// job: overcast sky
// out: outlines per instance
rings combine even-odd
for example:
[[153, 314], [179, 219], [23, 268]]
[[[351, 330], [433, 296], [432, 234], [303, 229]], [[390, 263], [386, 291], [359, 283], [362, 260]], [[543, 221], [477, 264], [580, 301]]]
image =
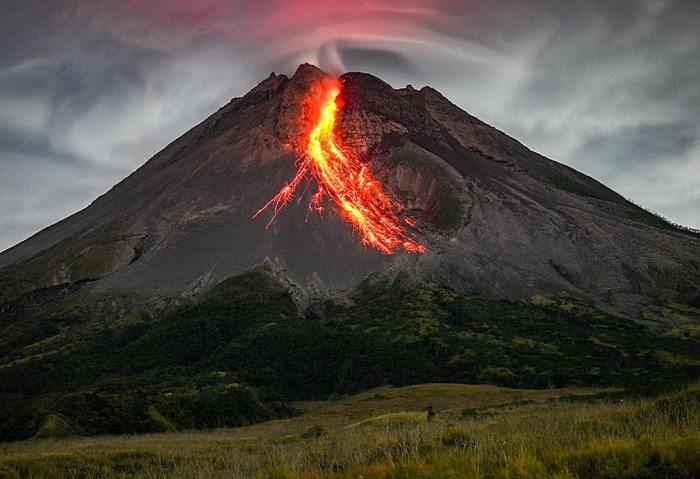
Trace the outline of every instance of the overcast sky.
[[0, 191], [0, 251], [84, 207], [174, 139], [234, 97], [242, 95], [271, 72], [291, 74], [305, 60], [334, 72], [367, 71], [397, 87], [431, 85], [465, 110], [523, 142], [526, 146], [598, 179], [626, 197], [678, 223], [700, 229], [700, 0], [554, 0], [370, 1], [101, 0], [0, 0]]

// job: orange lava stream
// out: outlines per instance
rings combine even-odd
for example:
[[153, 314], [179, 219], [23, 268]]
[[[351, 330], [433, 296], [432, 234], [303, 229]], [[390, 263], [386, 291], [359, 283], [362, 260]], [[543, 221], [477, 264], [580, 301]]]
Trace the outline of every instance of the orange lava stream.
[[320, 215], [323, 210], [323, 199], [326, 194], [338, 205], [341, 216], [359, 232], [361, 244], [375, 248], [386, 254], [392, 254], [399, 246], [410, 252], [425, 252], [425, 247], [407, 236], [404, 227], [394, 211], [401, 206], [389, 198], [367, 167], [354, 152], [339, 145], [334, 130], [339, 107], [336, 100], [340, 92], [340, 84], [336, 81], [322, 83], [323, 94], [321, 98], [319, 121], [311, 131], [303, 154], [297, 163], [298, 169], [293, 179], [288, 183], [266, 204], [253, 216], [256, 217], [274, 204], [274, 214], [270, 224], [281, 208], [291, 200], [303, 179], [310, 173], [316, 181], [319, 190], [310, 198], [309, 211], [316, 210]]

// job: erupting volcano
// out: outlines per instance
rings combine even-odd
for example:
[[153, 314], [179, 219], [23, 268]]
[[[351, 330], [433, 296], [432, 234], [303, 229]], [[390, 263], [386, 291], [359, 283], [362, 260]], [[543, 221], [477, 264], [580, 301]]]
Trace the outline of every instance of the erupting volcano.
[[304, 132], [298, 142], [299, 157], [295, 176], [267, 203], [253, 216], [256, 217], [272, 205], [275, 212], [270, 224], [281, 208], [292, 199], [300, 184], [310, 173], [316, 181], [317, 191], [311, 197], [309, 211], [323, 212], [323, 200], [326, 195], [335, 202], [343, 219], [359, 232], [361, 244], [375, 248], [385, 254], [392, 254], [399, 246], [410, 252], [425, 252], [425, 247], [408, 237], [404, 227], [396, 212], [401, 209], [401, 205], [387, 195], [378, 181], [354, 151], [342, 144], [335, 132], [336, 118], [342, 104], [340, 93], [342, 85], [337, 79], [325, 79], [314, 86], [308, 95], [304, 105], [304, 116], [317, 119], [309, 133]]
[[[629, 317], [656, 315], [656, 299], [645, 296], [645, 291], [678, 291], [678, 299], [696, 303], [700, 289], [700, 241], [693, 232], [682, 231], [638, 207], [591, 178], [540, 155], [457, 107], [433, 88], [397, 88], [370, 74], [350, 71], [335, 79], [312, 65], [304, 64], [291, 76], [271, 74], [242, 97], [235, 98], [174, 142], [88, 207], [0, 255], [0, 313], [9, 300], [17, 312], [2, 324], [25, 317], [25, 293], [43, 305], [47, 287], [55, 294], [139, 294], [160, 305], [163, 298], [196, 298], [226, 279], [254, 269], [262, 269], [291, 289], [302, 308], [331, 299], [351, 300], [364, 282], [406, 280], [414, 284], [440, 284], [461, 292], [493, 298], [528, 300], [535, 295], [556, 296], [567, 294]], [[119, 307], [109, 313], [121, 318]]]
[[[396, 88], [369, 73], [348, 72], [336, 79], [306, 63], [291, 76], [273, 74], [173, 142], [88, 207], [0, 254], [0, 440], [60, 437], [74, 433], [132, 433], [242, 425], [249, 420], [288, 416], [290, 400], [310, 400], [387, 385], [426, 381], [501, 381], [508, 386], [545, 387], [556, 382], [597, 385], [639, 386], [660, 375], [669, 383], [694, 379], [698, 370], [684, 366], [697, 359], [697, 329], [700, 324], [700, 235], [680, 229], [643, 210], [591, 178], [536, 153], [457, 107], [432, 88]], [[648, 330], [614, 316], [633, 318], [664, 334], [656, 339]]]

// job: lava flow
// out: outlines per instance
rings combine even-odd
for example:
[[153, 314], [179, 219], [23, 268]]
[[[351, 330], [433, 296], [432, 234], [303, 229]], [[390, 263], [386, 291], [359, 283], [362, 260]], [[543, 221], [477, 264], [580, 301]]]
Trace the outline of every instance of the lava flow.
[[[302, 153], [297, 163], [298, 169], [293, 179], [288, 183], [266, 204], [253, 216], [256, 217], [269, 207], [274, 205], [274, 215], [271, 223], [281, 208], [291, 200], [303, 179], [310, 173], [316, 181], [318, 189], [311, 197], [309, 211], [317, 211], [320, 215], [323, 210], [323, 199], [327, 195], [338, 205], [342, 218], [351, 224], [359, 233], [361, 243], [375, 248], [386, 254], [392, 254], [399, 246], [410, 252], [425, 252], [425, 247], [407, 236], [401, 221], [395, 212], [401, 206], [388, 197], [377, 180], [355, 152], [341, 145], [334, 131], [339, 104], [340, 83], [329, 79], [319, 85], [318, 105], [309, 105], [311, 110], [318, 110], [318, 121], [308, 134], [308, 143], [304, 134], [301, 144]], [[312, 102], [314, 96], [308, 95]]]

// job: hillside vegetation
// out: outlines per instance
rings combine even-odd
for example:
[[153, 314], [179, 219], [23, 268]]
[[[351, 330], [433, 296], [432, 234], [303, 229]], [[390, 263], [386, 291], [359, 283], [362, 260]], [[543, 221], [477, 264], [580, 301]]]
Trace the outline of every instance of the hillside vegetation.
[[[0, 440], [9, 441], [35, 437], [162, 432], [240, 426], [298, 414], [291, 401], [334, 398], [386, 385], [400, 386], [430, 382], [486, 383], [516, 388], [554, 388], [572, 386], [618, 387], [647, 394], [686, 383], [700, 377], [700, 344], [696, 335], [679, 334], [660, 336], [628, 320], [606, 315], [570, 298], [540, 298], [536, 304], [489, 300], [461, 294], [437, 284], [415, 289], [402, 277], [391, 284], [366, 282], [360, 289], [352, 307], [324, 303], [302, 317], [288, 292], [261, 269], [225, 281], [195, 303], [181, 305], [153, 318], [144, 313], [138, 298], [129, 300], [133, 308], [123, 310], [115, 322], [94, 325], [94, 310], [85, 306], [86, 297], [74, 296], [25, 321], [16, 321], [2, 330], [0, 350]], [[111, 304], [113, 300], [101, 297], [100, 304]]]

